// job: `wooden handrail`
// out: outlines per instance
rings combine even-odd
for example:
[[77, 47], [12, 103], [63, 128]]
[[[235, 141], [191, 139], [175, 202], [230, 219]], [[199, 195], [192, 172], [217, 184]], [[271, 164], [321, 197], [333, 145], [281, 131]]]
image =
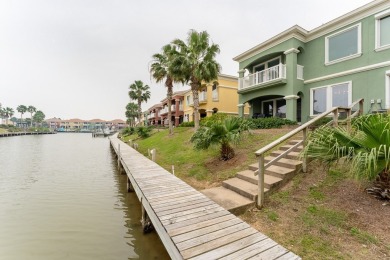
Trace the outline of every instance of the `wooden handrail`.
[[[302, 125], [278, 139], [255, 152], [256, 155], [259, 159], [259, 169], [255, 173], [255, 175], [258, 175], [258, 190], [257, 207], [260, 208], [263, 206], [264, 200], [264, 175], [265, 169], [269, 166], [274, 162], [280, 159], [285, 157], [290, 150], [292, 150], [297, 146], [301, 144], [305, 145], [307, 134], [307, 129], [319, 120], [329, 115], [329, 114], [333, 114], [333, 120], [325, 125], [328, 125], [333, 123], [336, 127], [338, 124], [338, 120], [339, 112], [343, 111], [347, 112], [347, 128], [350, 129], [351, 125], [351, 118], [363, 113], [363, 105], [364, 99], [359, 99], [353, 103], [348, 107], [335, 107], [319, 115]], [[303, 140], [294, 146], [272, 160], [266, 166], [264, 163], [264, 154], [273, 148], [287, 140], [302, 131], [303, 133]], [[302, 169], [303, 172], [306, 172], [307, 163], [305, 158], [303, 158]], [[359, 103], [359, 109], [355, 113], [351, 114], [352, 108]]]

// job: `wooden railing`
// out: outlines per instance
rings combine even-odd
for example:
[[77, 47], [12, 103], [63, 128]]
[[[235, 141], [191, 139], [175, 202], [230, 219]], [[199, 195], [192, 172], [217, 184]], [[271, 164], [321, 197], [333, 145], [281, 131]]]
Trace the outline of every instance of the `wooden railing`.
[[[329, 115], [329, 114], [333, 114], [333, 119], [328, 123], [329, 125], [333, 123], [333, 126], [338, 126], [339, 122], [339, 112], [346, 112], [346, 117], [345, 121], [348, 129], [350, 129], [351, 125], [351, 118], [363, 114], [363, 107], [364, 99], [359, 99], [348, 107], [335, 107], [317, 116], [311, 120], [271, 143], [255, 152], [256, 155], [259, 159], [259, 166], [258, 171], [255, 172], [255, 175], [258, 175], [258, 192], [257, 207], [260, 208], [264, 205], [264, 174], [266, 169], [277, 161], [287, 156], [287, 154], [302, 144], [304, 146], [306, 142], [308, 130], [312, 125], [321, 119]], [[272, 160], [265, 164], [264, 155], [273, 148], [299, 133], [302, 132], [303, 140], [297, 143], [287, 150]], [[307, 163], [306, 158], [303, 158], [302, 169], [303, 172], [306, 172], [307, 168]], [[356, 111], [352, 113], [353, 108], [357, 105], [359, 105], [359, 107]]]

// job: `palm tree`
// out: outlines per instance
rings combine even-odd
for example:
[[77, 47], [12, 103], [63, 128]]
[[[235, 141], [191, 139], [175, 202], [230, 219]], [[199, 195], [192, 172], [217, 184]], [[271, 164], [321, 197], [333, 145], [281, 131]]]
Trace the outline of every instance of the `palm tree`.
[[353, 122], [351, 131], [346, 130], [345, 128], [339, 127], [334, 128], [325, 126], [319, 128], [314, 132], [311, 135], [303, 153], [304, 156], [329, 163], [340, 162], [347, 164], [351, 174], [358, 179], [363, 179], [371, 181], [375, 180], [375, 187], [370, 189], [377, 196], [390, 199], [390, 117], [387, 115], [367, 115], [359, 117]]
[[172, 71], [175, 76], [190, 85], [193, 97], [194, 107], [194, 121], [195, 129], [199, 129], [199, 112], [198, 114], [199, 102], [198, 91], [201, 89], [202, 83], [217, 80], [221, 67], [215, 58], [220, 51], [218, 44], [210, 44], [210, 38], [207, 32], [208, 31], [198, 32], [194, 30], [190, 30], [188, 34], [187, 43], [179, 39], [175, 39], [172, 43], [177, 50], [176, 55], [173, 56], [172, 63]]
[[165, 85], [167, 88], [168, 113], [169, 125], [169, 134], [173, 134], [173, 126], [171, 118], [172, 116], [171, 105], [172, 101], [173, 89], [173, 82], [179, 80], [175, 78], [171, 70], [171, 63], [172, 59], [176, 53], [175, 49], [170, 45], [165, 45], [162, 49], [161, 53], [154, 54], [152, 57], [153, 59], [150, 69], [150, 73], [157, 83], [161, 82], [161, 81], [165, 80]]
[[148, 85], [144, 85], [142, 81], [141, 80], [137, 80], [132, 84], [130, 85], [129, 89], [130, 89], [129, 93], [128, 93], [131, 100], [136, 100], [138, 103], [138, 119], [139, 123], [141, 119], [141, 104], [142, 102], [146, 102], [150, 97], [150, 93], [149, 89], [150, 89]]
[[249, 130], [250, 126], [249, 122], [245, 119], [237, 117], [226, 117], [225, 119], [215, 120], [211, 120], [207, 122], [205, 126], [203, 126], [197, 130], [191, 138], [191, 142], [193, 142], [195, 149], [208, 149], [212, 145], [220, 145], [220, 152], [221, 160], [228, 160], [234, 157], [235, 153], [234, 150], [230, 144], [231, 143], [237, 144], [241, 139], [241, 135], [245, 132], [243, 131]]
[[5, 119], [5, 108], [0, 107], [0, 117], [2, 121], [3, 124], [3, 120]]
[[31, 116], [31, 126], [32, 128], [33, 116], [34, 115], [31, 115], [37, 111], [35, 107], [33, 106], [29, 106], [28, 105], [27, 110], [30, 114]]
[[5, 111], [6, 123], [7, 124], [9, 124], [9, 120], [8, 119], [12, 117], [14, 114], [14, 110], [12, 108], [8, 107], [7, 107], [3, 110]]
[[17, 111], [21, 114], [20, 120], [20, 124], [22, 124], [22, 118], [23, 114], [27, 111], [27, 107], [24, 105], [20, 105], [17, 107]]
[[129, 123], [130, 123], [130, 126], [134, 126], [135, 124], [135, 119], [138, 115], [138, 105], [130, 102], [130, 103], [127, 104], [126, 109], [126, 110], [125, 114], [127, 118]]

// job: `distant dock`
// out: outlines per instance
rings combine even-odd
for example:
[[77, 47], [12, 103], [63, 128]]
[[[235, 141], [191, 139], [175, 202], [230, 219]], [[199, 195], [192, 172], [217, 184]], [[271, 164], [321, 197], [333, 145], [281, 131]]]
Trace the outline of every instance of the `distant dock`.
[[35, 135], [52, 134], [56, 134], [56, 132], [11, 132], [7, 133], [0, 133], [0, 137], [9, 137], [16, 136], [31, 135]]

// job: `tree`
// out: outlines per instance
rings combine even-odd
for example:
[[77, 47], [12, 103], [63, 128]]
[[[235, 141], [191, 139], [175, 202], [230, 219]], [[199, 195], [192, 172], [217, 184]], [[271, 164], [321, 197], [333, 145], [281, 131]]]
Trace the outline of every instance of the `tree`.
[[5, 119], [5, 108], [0, 107], [0, 117], [2, 121], [3, 124], [3, 120]]
[[20, 125], [22, 122], [22, 118], [23, 114], [27, 111], [27, 107], [24, 105], [20, 105], [17, 107], [17, 111], [21, 114], [20, 121]]
[[235, 155], [234, 149], [232, 148], [231, 143], [236, 144], [240, 141], [243, 133], [250, 128], [250, 123], [245, 119], [237, 117], [227, 117], [221, 120], [217, 118], [217, 120], [211, 120], [207, 122], [205, 126], [200, 127], [194, 134], [191, 138], [191, 142], [193, 142], [195, 149], [208, 149], [212, 145], [220, 145], [220, 152], [221, 160], [228, 160], [234, 157]]
[[33, 120], [39, 124], [40, 124], [44, 121], [45, 117], [45, 115], [42, 111], [38, 110], [38, 112], [37, 110], [33, 117]]
[[127, 118], [130, 125], [131, 126], [135, 126], [135, 118], [137, 118], [138, 114], [138, 105], [134, 103], [130, 102], [131, 103], [128, 103], [126, 107], [126, 111], [125, 114]]
[[173, 75], [171, 64], [172, 60], [177, 53], [174, 47], [168, 44], [163, 47], [161, 53], [154, 54], [152, 57], [153, 59], [150, 69], [150, 73], [157, 83], [161, 82], [165, 80], [165, 85], [167, 88], [168, 114], [169, 124], [169, 134], [173, 134], [172, 113], [171, 109], [173, 90], [173, 82], [179, 82], [180, 80]]
[[14, 110], [12, 108], [8, 107], [7, 106], [4, 110], [5, 112], [6, 124], [10, 123], [9, 122], [8, 119], [12, 117], [14, 114]]
[[347, 165], [351, 175], [359, 179], [367, 180], [371, 181], [375, 180], [373, 188], [367, 189], [378, 197], [390, 199], [390, 117], [387, 115], [368, 115], [362, 116], [354, 120], [350, 131], [342, 127], [336, 127], [322, 126], [312, 133], [306, 146], [303, 155], [309, 158], [316, 159], [328, 163], [336, 163], [340, 162]]
[[139, 123], [141, 119], [141, 104], [142, 102], [146, 102], [150, 97], [150, 93], [149, 89], [150, 89], [148, 85], [144, 85], [142, 81], [141, 80], [137, 80], [132, 84], [130, 85], [129, 89], [130, 89], [129, 93], [128, 93], [131, 100], [136, 100], [138, 103], [138, 119]]
[[207, 83], [218, 79], [218, 75], [221, 69], [220, 65], [215, 58], [220, 51], [218, 44], [210, 44], [210, 38], [207, 32], [208, 31], [198, 32], [194, 30], [190, 30], [188, 34], [187, 43], [179, 39], [175, 39], [172, 43], [177, 51], [172, 60], [172, 71], [175, 76], [191, 86], [192, 96], [193, 94], [194, 110], [194, 121], [195, 129], [199, 129], [199, 102], [198, 91], [201, 89], [202, 83]]
[[33, 117], [33, 113], [35, 113], [37, 111], [35, 107], [30, 105], [30, 106], [27, 107], [27, 111], [30, 113], [31, 117], [31, 126], [32, 128]]

